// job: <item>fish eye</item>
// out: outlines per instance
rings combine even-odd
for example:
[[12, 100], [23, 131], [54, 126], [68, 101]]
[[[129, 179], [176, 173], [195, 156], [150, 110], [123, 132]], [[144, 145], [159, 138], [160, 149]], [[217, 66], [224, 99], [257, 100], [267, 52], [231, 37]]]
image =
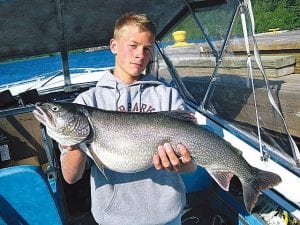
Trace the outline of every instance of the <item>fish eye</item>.
[[52, 111], [57, 112], [59, 109], [59, 107], [57, 106], [53, 106], [51, 109]]

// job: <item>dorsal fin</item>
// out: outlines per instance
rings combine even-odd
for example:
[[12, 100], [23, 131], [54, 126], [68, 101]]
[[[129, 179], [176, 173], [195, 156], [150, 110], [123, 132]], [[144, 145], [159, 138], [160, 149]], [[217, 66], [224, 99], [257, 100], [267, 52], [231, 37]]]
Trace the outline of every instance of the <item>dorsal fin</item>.
[[189, 122], [196, 123], [197, 119], [196, 120], [195, 114], [187, 110], [174, 110], [170, 111], [166, 111], [158, 112], [164, 114], [167, 116], [177, 119], [183, 120]]

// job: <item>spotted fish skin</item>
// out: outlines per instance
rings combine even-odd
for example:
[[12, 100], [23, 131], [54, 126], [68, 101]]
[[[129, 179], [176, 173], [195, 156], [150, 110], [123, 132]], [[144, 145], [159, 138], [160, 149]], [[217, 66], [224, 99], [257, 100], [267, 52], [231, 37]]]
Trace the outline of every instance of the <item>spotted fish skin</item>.
[[89, 142], [92, 153], [92, 157], [96, 163], [100, 161], [108, 168], [119, 172], [136, 172], [144, 170], [152, 166], [152, 157], [157, 151], [158, 145], [168, 142], [176, 149], [176, 145], [180, 143], [184, 144], [191, 154], [197, 165], [204, 167], [216, 182], [225, 190], [229, 190], [230, 180], [235, 175], [240, 179], [243, 188], [244, 202], [247, 210], [250, 212], [255, 205], [260, 190], [270, 188], [280, 183], [281, 179], [277, 174], [267, 171], [260, 170], [249, 165], [240, 152], [214, 133], [195, 123], [195, 118], [191, 113], [183, 111], [173, 111], [165, 112], [145, 113], [110, 111], [103, 110], [74, 103], [45, 103], [37, 105], [33, 113], [38, 120], [47, 127], [47, 134], [59, 143], [65, 145], [75, 145], [84, 142]]

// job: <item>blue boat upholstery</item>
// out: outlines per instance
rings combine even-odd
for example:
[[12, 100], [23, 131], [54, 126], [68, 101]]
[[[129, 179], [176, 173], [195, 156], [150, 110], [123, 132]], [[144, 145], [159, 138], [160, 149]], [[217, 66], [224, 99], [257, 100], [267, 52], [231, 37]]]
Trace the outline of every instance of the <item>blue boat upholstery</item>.
[[63, 224], [59, 212], [52, 190], [47, 180], [40, 167], [36, 166], [22, 165], [23, 166], [7, 167], [9, 168], [0, 169], [0, 224], [24, 224], [22, 225], [41, 224], [45, 225], [47, 224], [56, 225]]
[[185, 185], [186, 189], [186, 193], [190, 193], [199, 191], [210, 188], [213, 184], [214, 182], [208, 173], [203, 167], [199, 166], [195, 172], [191, 173], [185, 173], [181, 174], [181, 176]]

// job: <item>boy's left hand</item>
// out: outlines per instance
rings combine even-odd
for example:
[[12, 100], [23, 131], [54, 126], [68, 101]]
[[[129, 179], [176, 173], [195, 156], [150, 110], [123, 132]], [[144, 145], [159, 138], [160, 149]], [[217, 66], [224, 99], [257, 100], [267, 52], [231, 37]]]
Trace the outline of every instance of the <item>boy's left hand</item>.
[[179, 149], [180, 157], [176, 154], [170, 143], [166, 143], [163, 145], [159, 145], [158, 148], [158, 154], [153, 155], [153, 163], [156, 169], [158, 170], [165, 169], [169, 171], [184, 172], [192, 172], [196, 170], [197, 166], [191, 156], [188, 150], [183, 144], [178, 144], [177, 147], [178, 151]]

